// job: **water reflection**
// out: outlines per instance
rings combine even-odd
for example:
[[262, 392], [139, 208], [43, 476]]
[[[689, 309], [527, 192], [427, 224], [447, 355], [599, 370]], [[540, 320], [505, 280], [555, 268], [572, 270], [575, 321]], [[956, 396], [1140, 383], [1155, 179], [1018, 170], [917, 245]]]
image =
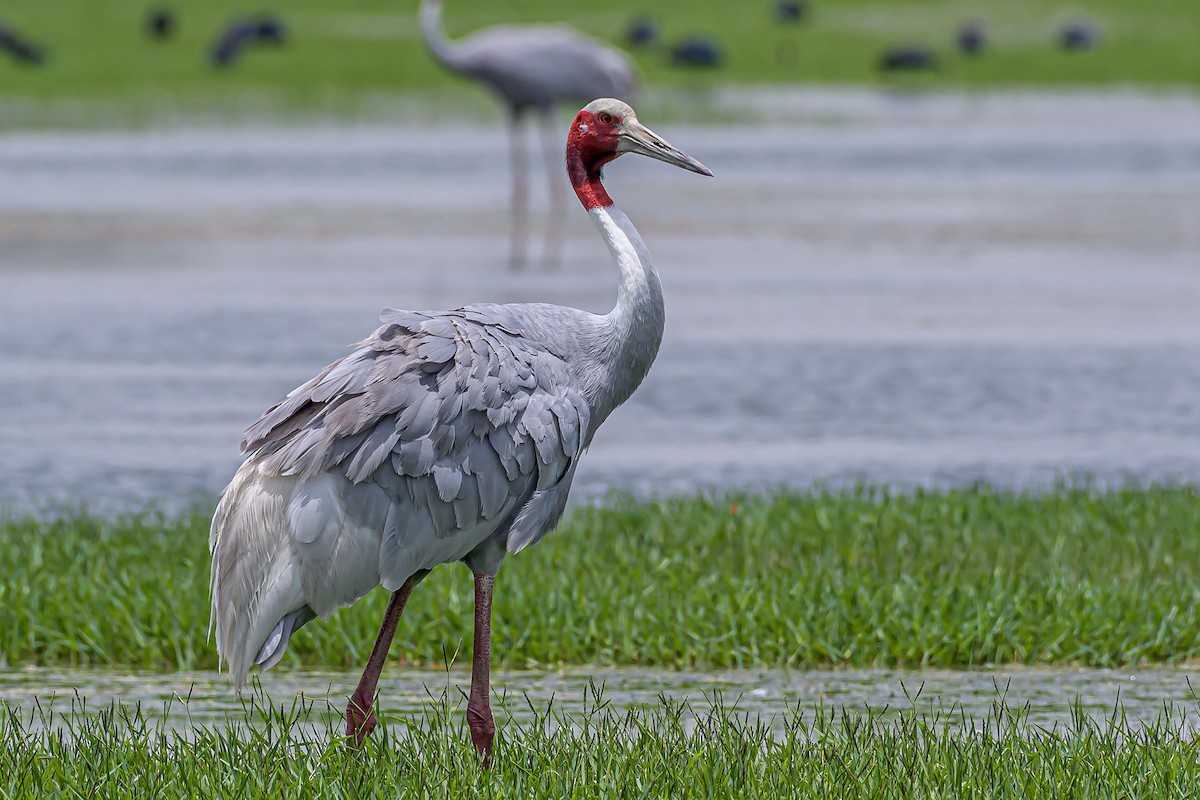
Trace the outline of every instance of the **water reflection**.
[[[692, 673], [638, 669], [582, 669], [542, 672], [503, 672], [493, 675], [496, 718], [526, 724], [552, 707], [573, 716], [595, 706], [594, 686], [614, 709], [658, 709], [664, 696], [702, 715], [718, 697], [723, 706], [782, 729], [785, 714], [797, 712], [810, 721], [815, 713], [871, 713], [886, 720], [913, 706], [940, 717], [947, 725], [977, 724], [991, 716], [997, 703], [1026, 710], [1029, 725], [1046, 729], [1069, 728], [1074, 714], [1081, 711], [1103, 728], [1117, 708], [1135, 725], [1159, 722], [1168, 707], [1187, 716], [1189, 727], [1196, 726], [1198, 703], [1187, 669], [1164, 668], [1119, 670], [1024, 668], [965, 670], [822, 670], [798, 672], [763, 670]], [[83, 700], [93, 713], [113, 703], [138, 704], [148, 713], [170, 706], [167, 722], [176, 729], [245, 720], [244, 708], [225, 676], [207, 672], [169, 674], [32, 669], [0, 673], [0, 702], [27, 714], [35, 708], [68, 712]], [[469, 685], [469, 671], [388, 670], [379, 686], [383, 720], [416, 717], [441, 706], [444, 697], [453, 706], [461, 706]], [[279, 671], [267, 673], [252, 693], [276, 706], [290, 707], [298, 696], [317, 711], [308, 724], [322, 728], [341, 713], [359, 675], [348, 673]]]

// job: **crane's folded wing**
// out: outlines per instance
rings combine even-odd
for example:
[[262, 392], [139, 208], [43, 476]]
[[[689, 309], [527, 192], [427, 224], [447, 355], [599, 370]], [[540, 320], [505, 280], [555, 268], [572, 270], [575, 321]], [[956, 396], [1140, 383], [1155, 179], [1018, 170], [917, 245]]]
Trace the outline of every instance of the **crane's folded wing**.
[[[427, 518], [438, 538], [511, 516], [561, 482], [564, 501], [574, 463], [587, 440], [590, 408], [574, 386], [565, 361], [522, 334], [519, 320], [491, 305], [484, 313], [473, 307], [438, 313], [387, 310], [382, 317], [384, 324], [347, 356], [333, 364], [268, 410], [246, 433], [242, 451], [260, 460], [266, 472], [305, 479], [336, 470], [355, 484], [376, 483], [397, 507]], [[544, 531], [523, 533], [523, 544], [540, 538]], [[549, 505], [561, 505], [556, 492]]]

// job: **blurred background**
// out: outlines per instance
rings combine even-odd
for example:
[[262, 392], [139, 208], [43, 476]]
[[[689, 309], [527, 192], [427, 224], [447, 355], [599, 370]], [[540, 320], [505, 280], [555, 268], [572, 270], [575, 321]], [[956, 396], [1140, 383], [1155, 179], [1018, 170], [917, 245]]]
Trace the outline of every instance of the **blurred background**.
[[[1045, 2], [1002, 0], [615, 1], [604, 4], [447, 0], [439, 26], [458, 47], [489, 27], [570, 24], [590, 47], [620, 50], [638, 85], [633, 103], [643, 121], [714, 170], [712, 182], [647, 161], [611, 165], [607, 185], [647, 239], [665, 283], [669, 319], [661, 357], [641, 391], [605, 425], [575, 482], [581, 500], [614, 488], [648, 496], [710, 489], [869, 485], [1045, 487], [1060, 482], [1196, 481], [1200, 467], [1200, 3], [1182, 0]], [[532, 211], [529, 262], [510, 270], [510, 106], [489, 87], [432, 59], [413, 0], [168, 3], [9, 0], [0, 9], [0, 505], [9, 510], [89, 507], [100, 511], [209, 504], [237, 466], [240, 432], [268, 406], [369, 333], [382, 306], [435, 310], [475, 301], [551, 301], [605, 312], [615, 298], [615, 270], [584, 214], [568, 207], [560, 263], [546, 263], [541, 236], [552, 218], [550, 181], [567, 190], [561, 166], [547, 168], [535, 117], [522, 133]], [[558, 102], [550, 125], [556, 154], [578, 103]]]

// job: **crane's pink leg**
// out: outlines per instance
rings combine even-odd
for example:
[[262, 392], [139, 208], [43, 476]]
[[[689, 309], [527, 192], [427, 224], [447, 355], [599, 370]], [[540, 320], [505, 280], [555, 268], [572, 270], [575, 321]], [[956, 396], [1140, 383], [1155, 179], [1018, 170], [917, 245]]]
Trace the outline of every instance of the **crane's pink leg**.
[[563, 157], [553, 113], [548, 109], [542, 116], [542, 128], [543, 148], [546, 158], [548, 178], [550, 182], [550, 212], [547, 219], [545, 262], [546, 267], [553, 268], [561, 265], [563, 244], [563, 230], [565, 203], [565, 188], [562, 164]]
[[376, 719], [372, 711], [372, 707], [379, 677], [386, 660], [397, 625], [412, 590], [428, 573], [423, 571], [413, 575], [391, 596], [378, 636], [359, 683], [349, 700], [346, 713], [347, 723], [346, 727], [347, 745], [353, 748], [359, 747], [376, 726]]
[[511, 163], [513, 186], [512, 201], [512, 230], [510, 266], [513, 270], [520, 270], [527, 265], [528, 213], [528, 167], [525, 149], [522, 142], [521, 113], [513, 112], [510, 125]]
[[495, 727], [490, 705], [490, 651], [491, 647], [490, 622], [494, 575], [476, 572], [475, 577], [475, 617], [471, 687], [466, 714], [473, 744], [483, 759], [484, 769], [490, 767]]

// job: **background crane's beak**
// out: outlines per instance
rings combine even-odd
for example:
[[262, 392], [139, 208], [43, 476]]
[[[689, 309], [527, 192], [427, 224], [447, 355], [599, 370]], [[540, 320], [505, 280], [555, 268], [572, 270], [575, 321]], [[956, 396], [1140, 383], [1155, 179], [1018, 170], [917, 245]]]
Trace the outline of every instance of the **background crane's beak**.
[[627, 120], [621, 127], [618, 137], [617, 152], [622, 153], [634, 153], [644, 155], [693, 172], [712, 177], [712, 172], [700, 162], [671, 145], [659, 136], [635, 120]]

